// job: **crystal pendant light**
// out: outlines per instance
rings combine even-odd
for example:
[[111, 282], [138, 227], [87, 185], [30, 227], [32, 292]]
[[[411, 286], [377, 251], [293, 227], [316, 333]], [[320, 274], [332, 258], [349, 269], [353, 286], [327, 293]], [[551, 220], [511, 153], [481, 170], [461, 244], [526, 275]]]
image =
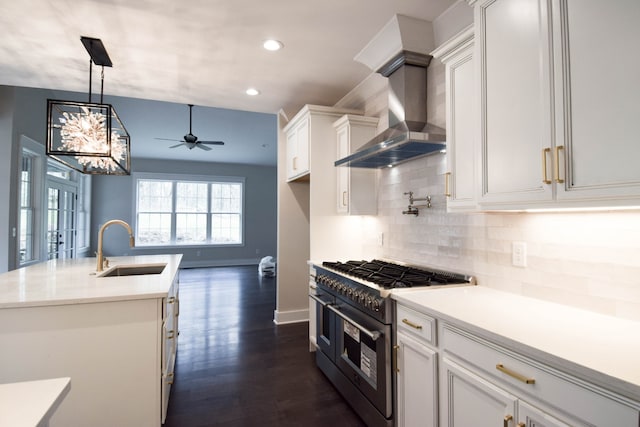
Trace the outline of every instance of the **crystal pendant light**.
[[[49, 99], [47, 103], [47, 137], [46, 152], [48, 156], [80, 172], [88, 174], [117, 175], [130, 175], [130, 137], [112, 105], [103, 103], [104, 66], [112, 67], [112, 63], [101, 41], [93, 38], [81, 37], [82, 42], [90, 55], [89, 102], [65, 101]], [[91, 103], [91, 78], [92, 64], [102, 66], [100, 103]]]

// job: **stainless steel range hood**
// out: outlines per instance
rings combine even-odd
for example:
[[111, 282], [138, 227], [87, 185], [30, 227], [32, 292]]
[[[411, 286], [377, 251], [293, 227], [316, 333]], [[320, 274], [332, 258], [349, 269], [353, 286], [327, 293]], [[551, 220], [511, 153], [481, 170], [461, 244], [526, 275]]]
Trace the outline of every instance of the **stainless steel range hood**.
[[443, 152], [446, 147], [446, 135], [444, 129], [427, 123], [426, 119], [427, 113], [426, 107], [427, 99], [427, 69], [432, 56], [416, 53], [403, 51], [377, 71], [389, 79], [389, 128], [364, 145], [354, 153], [335, 162], [335, 166], [342, 166], [368, 168], [380, 168], [393, 166], [418, 157]]
[[421, 156], [442, 152], [446, 146], [445, 130], [427, 123], [427, 69], [432, 58], [429, 54], [434, 48], [433, 26], [430, 22], [402, 15], [395, 15], [373, 38], [354, 59], [380, 74], [388, 78], [388, 92], [389, 128], [364, 145], [354, 153], [335, 162], [335, 166], [343, 166], [369, 168], [379, 168], [396, 165]]

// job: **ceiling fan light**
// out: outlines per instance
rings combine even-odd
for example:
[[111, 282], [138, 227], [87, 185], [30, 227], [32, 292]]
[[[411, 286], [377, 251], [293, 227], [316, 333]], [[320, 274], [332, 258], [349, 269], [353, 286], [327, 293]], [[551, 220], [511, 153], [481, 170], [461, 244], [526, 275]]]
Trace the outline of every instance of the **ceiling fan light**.
[[258, 90], [254, 88], [250, 87], [245, 92], [247, 95], [252, 96], [256, 96], [260, 94], [261, 92]]
[[277, 51], [283, 48], [285, 45], [281, 42], [277, 40], [273, 39], [268, 39], [263, 42], [263, 45], [264, 49], [271, 51]]

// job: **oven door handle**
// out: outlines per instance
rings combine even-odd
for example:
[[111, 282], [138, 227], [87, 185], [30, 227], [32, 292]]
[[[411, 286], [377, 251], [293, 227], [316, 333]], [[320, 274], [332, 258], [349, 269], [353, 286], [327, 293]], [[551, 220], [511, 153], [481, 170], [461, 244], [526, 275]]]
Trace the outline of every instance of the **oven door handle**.
[[316, 296], [312, 294], [309, 294], [309, 297], [313, 299], [324, 307], [331, 305], [331, 303], [329, 302], [324, 301]]
[[371, 331], [360, 324], [356, 322], [340, 311], [339, 309], [332, 305], [327, 305], [327, 308], [334, 312], [336, 314], [343, 319], [354, 325], [357, 328], [366, 335], [375, 341], [380, 337], [381, 333], [377, 331]]

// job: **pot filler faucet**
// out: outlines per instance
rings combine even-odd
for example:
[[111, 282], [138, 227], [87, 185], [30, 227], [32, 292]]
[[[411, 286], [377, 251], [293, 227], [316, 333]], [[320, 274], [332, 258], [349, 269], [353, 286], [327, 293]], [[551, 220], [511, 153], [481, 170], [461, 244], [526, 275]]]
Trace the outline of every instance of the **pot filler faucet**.
[[134, 247], [135, 241], [132, 229], [129, 224], [122, 220], [115, 219], [105, 222], [101, 227], [99, 231], [98, 238], [97, 264], [96, 271], [99, 272], [103, 271], [105, 259], [103, 255], [103, 235], [106, 228], [114, 224], [118, 224], [124, 227], [128, 231], [129, 235], [129, 241], [130, 247]]
[[418, 216], [419, 214], [419, 210], [417, 206], [414, 206], [414, 202], [421, 201], [426, 201], [427, 203], [423, 205], [417, 205], [420, 206], [426, 206], [427, 208], [431, 208], [431, 196], [427, 196], [423, 198], [414, 198], [412, 190], [403, 194], [405, 195], [409, 195], [409, 204], [406, 211], [402, 211], [402, 214]]

